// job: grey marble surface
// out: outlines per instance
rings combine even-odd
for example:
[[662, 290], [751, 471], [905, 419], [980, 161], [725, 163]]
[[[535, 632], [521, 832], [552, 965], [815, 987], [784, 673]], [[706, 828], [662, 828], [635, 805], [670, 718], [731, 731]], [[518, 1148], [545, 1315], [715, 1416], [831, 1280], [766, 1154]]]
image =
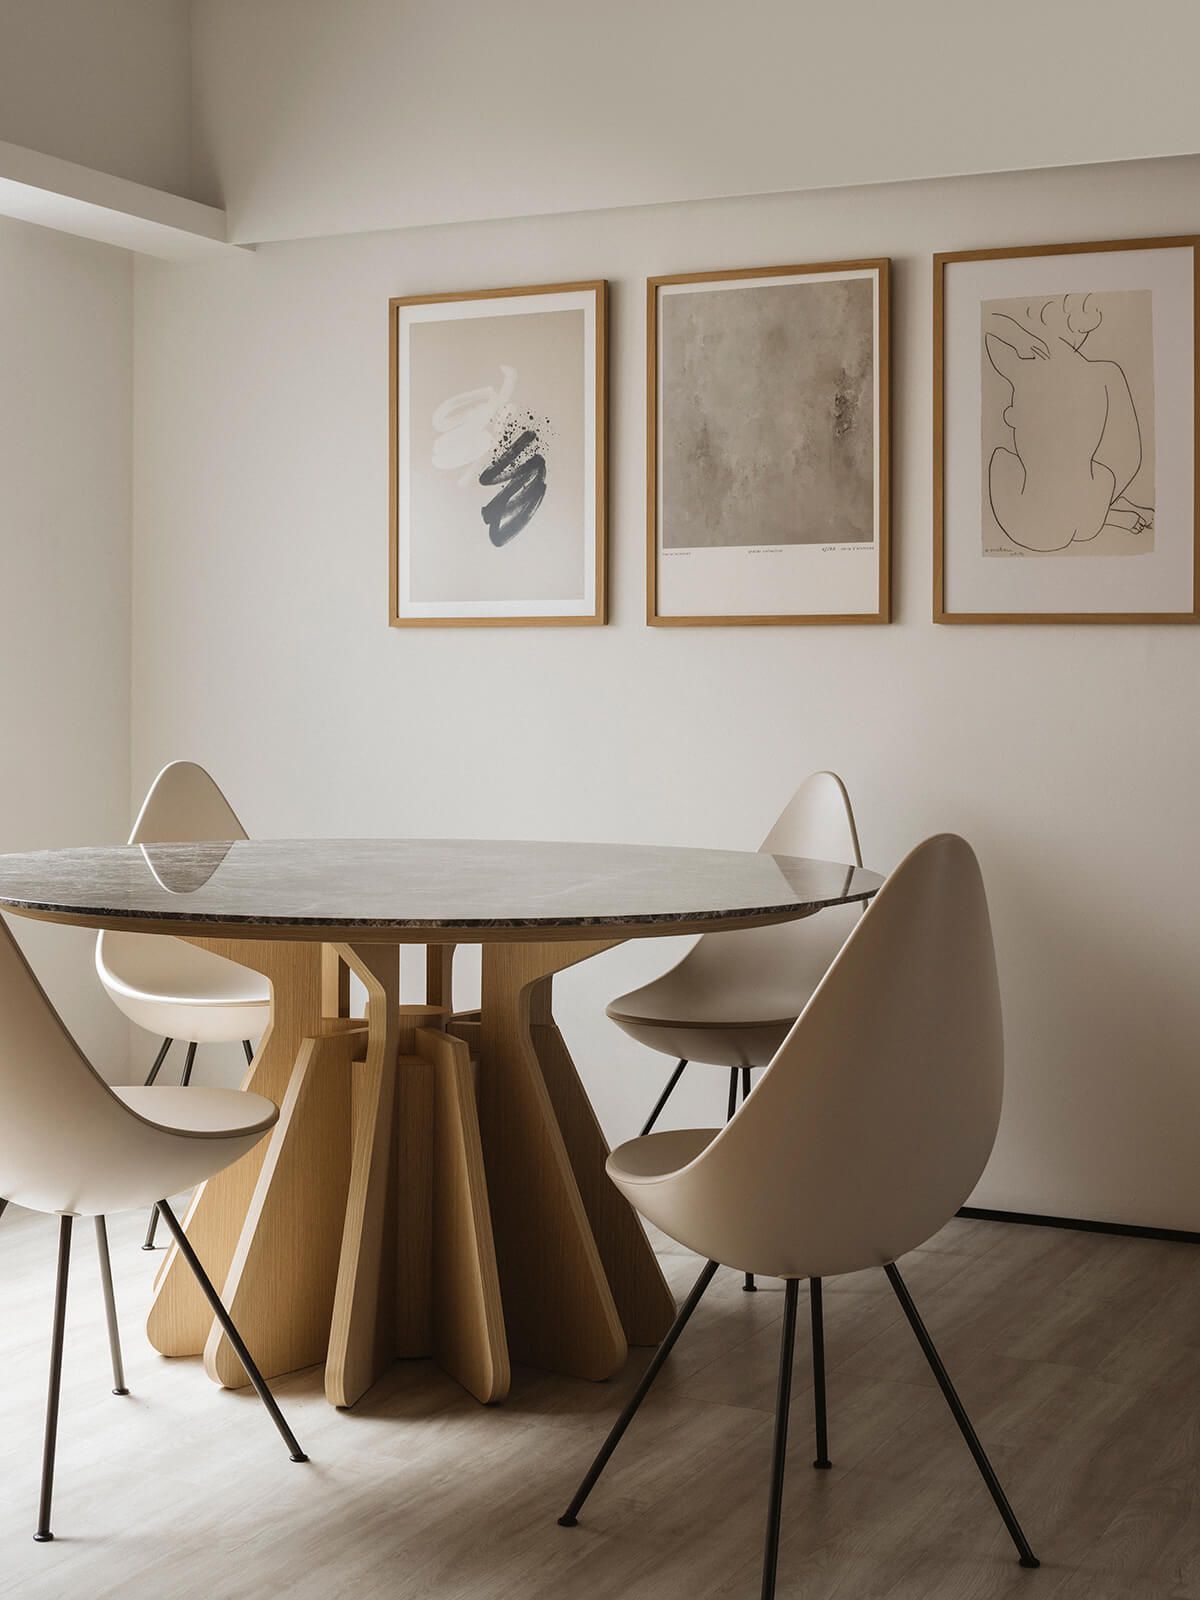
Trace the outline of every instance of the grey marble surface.
[[847, 865], [749, 852], [606, 844], [452, 840], [335, 840], [307, 839], [78, 848], [0, 856], [0, 907], [102, 926], [145, 921], [147, 931], [170, 931], [171, 924], [208, 924], [231, 931], [285, 927], [321, 930], [398, 930], [413, 939], [422, 932], [473, 930], [485, 941], [488, 930], [593, 928], [666, 933], [676, 923], [713, 926], [760, 917], [765, 921], [808, 914], [825, 906], [871, 898], [884, 880], [877, 874]]

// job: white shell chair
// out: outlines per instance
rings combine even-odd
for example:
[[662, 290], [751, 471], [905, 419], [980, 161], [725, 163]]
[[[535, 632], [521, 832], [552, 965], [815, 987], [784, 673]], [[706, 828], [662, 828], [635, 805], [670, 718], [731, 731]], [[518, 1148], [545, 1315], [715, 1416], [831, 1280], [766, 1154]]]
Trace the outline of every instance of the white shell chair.
[[[758, 929], [704, 934], [670, 971], [611, 1002], [606, 1012], [628, 1035], [652, 1049], [678, 1058], [678, 1065], [641, 1131], [649, 1134], [689, 1062], [726, 1066], [730, 1072], [728, 1117], [734, 1112], [739, 1069], [744, 1094], [749, 1092], [750, 1069], [766, 1066], [861, 915], [856, 905], [826, 910], [816, 916]], [[761, 845], [762, 852], [862, 864], [859, 843], [849, 796], [840, 778], [831, 772], [817, 772], [802, 784]]]
[[991, 1151], [1001, 1113], [1003, 1046], [999, 990], [985, 893], [976, 857], [962, 838], [942, 834], [918, 846], [894, 872], [855, 928], [749, 1098], [724, 1129], [680, 1130], [639, 1137], [614, 1150], [607, 1167], [614, 1182], [640, 1214], [709, 1260], [562, 1519], [570, 1527], [720, 1264], [785, 1279], [785, 1304], [762, 1597], [774, 1596], [799, 1280], [810, 1280], [818, 1468], [828, 1466], [820, 1287], [823, 1276], [883, 1268], [1018, 1550], [1022, 1567], [1038, 1565], [894, 1263], [945, 1225], [974, 1188]]
[[105, 1215], [155, 1203], [295, 1461], [307, 1460], [165, 1198], [200, 1183], [237, 1160], [259, 1142], [278, 1120], [277, 1106], [262, 1096], [237, 1090], [172, 1086], [110, 1087], [86, 1060], [26, 963], [6, 923], [0, 917], [0, 1212], [10, 1202], [60, 1217], [58, 1268], [37, 1541], [51, 1541], [50, 1515], [59, 1403], [65, 1308], [74, 1217], [95, 1217], [113, 1361], [114, 1393], [125, 1393], [104, 1223]]
[[[265, 1031], [270, 1013], [270, 991], [264, 976], [176, 938], [106, 930], [96, 938], [96, 967], [101, 983], [120, 1010], [137, 1025], [161, 1036], [163, 1041], [145, 1083], [153, 1085], [176, 1038], [188, 1040], [181, 1083], [189, 1085], [198, 1043], [242, 1043], [248, 1064], [252, 1058], [251, 1040]], [[240, 840], [248, 836], [216, 782], [202, 766], [179, 760], [164, 767], [151, 785], [130, 835], [130, 844]], [[143, 1249], [153, 1249], [158, 1213], [152, 1213]]]
[[[651, 1049], [678, 1058], [677, 1065], [642, 1128], [642, 1135], [650, 1133], [687, 1066], [696, 1062], [729, 1068], [726, 1120], [732, 1118], [738, 1103], [739, 1074], [743, 1102], [751, 1089], [751, 1068], [765, 1068], [862, 914], [859, 904], [826, 909], [815, 916], [755, 929], [704, 934], [674, 967], [659, 977], [611, 1002], [606, 1014], [629, 1035]], [[840, 777], [823, 770], [805, 779], [760, 846], [761, 852], [863, 865], [851, 801]], [[743, 1285], [748, 1292], [755, 1289], [754, 1275], [747, 1273]]]

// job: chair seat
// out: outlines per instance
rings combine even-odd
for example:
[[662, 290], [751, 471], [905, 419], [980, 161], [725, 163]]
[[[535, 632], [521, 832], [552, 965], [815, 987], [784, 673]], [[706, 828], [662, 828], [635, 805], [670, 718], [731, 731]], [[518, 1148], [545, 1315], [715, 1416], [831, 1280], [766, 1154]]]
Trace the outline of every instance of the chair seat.
[[616, 1183], [647, 1181], [677, 1172], [697, 1157], [718, 1134], [718, 1128], [672, 1130], [648, 1134], [628, 1141], [615, 1149], [608, 1158], [605, 1170]]
[[147, 1086], [114, 1086], [113, 1092], [138, 1116], [156, 1126], [178, 1132], [225, 1137], [236, 1137], [260, 1134], [273, 1126], [278, 1117], [277, 1107], [269, 1099], [251, 1092], [204, 1086], [153, 1085]]
[[201, 948], [169, 937], [109, 932], [97, 950], [97, 970], [104, 986], [121, 1011], [139, 1026], [164, 1036], [206, 1043], [232, 1042], [261, 1035], [270, 1019], [270, 988], [265, 976]]
[[724, 990], [720, 984], [702, 985], [679, 978], [677, 969], [612, 1001], [606, 1015], [640, 1043], [656, 1051], [693, 1062], [732, 1067], [766, 1067], [810, 997], [813, 988], [799, 985], [789, 989], [775, 983], [756, 988], [741, 982]]

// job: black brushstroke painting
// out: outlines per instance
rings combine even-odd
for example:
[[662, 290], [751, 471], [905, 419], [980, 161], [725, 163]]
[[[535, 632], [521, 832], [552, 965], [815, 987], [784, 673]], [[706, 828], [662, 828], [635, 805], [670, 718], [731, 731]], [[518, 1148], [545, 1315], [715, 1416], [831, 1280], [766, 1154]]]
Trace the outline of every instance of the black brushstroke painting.
[[497, 548], [502, 548], [526, 528], [545, 498], [547, 486], [547, 466], [544, 436], [548, 429], [545, 423], [528, 414], [520, 423], [515, 418], [508, 423], [501, 435], [490, 463], [478, 476], [482, 487], [502, 486], [499, 492], [480, 509], [488, 528], [490, 541]]

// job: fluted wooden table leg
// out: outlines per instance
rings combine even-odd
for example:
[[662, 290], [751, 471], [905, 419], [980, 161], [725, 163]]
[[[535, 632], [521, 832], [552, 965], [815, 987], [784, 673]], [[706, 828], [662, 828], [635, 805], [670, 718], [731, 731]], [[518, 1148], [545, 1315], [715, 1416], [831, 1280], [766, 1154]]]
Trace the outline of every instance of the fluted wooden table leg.
[[338, 952], [368, 989], [369, 1046], [355, 1083], [353, 1157], [325, 1379], [326, 1397], [337, 1406], [352, 1406], [398, 1357], [432, 1357], [483, 1402], [502, 1398], [509, 1386], [509, 1369], [469, 1056], [466, 1046], [444, 1033], [445, 1012], [438, 1006], [398, 1006], [398, 951], [381, 946], [341, 946]]
[[[362, 1049], [361, 1035], [344, 1032], [303, 1041], [246, 1215], [223, 1290], [225, 1305], [264, 1374], [271, 1376], [318, 1364], [326, 1357], [342, 1238], [342, 1221], [350, 1175], [350, 1097], [354, 1058]], [[205, 1368], [211, 1378], [228, 1387], [243, 1387], [248, 1381], [243, 1366], [218, 1324], [213, 1323], [204, 1350]]]
[[604, 1166], [610, 1149], [551, 1010], [551, 978], [545, 977], [530, 993], [530, 1035], [576, 1182], [628, 1343], [635, 1346], [658, 1345], [669, 1329], [676, 1314], [675, 1301], [636, 1213], [608, 1177]]
[[338, 1406], [352, 1405], [391, 1363], [396, 1353], [395, 1237], [397, 1189], [396, 1156], [396, 1082], [400, 1037], [399, 996], [399, 951], [393, 946], [345, 945], [335, 949], [367, 989], [368, 1051], [354, 1083], [352, 1161], [325, 1377], [326, 1396]]
[[[242, 1085], [283, 1105], [304, 1040], [321, 1034], [321, 946], [317, 944], [196, 938], [191, 942], [265, 974], [271, 984], [272, 1016]], [[197, 1189], [184, 1221], [188, 1237], [213, 1281], [230, 1291], [229, 1280], [259, 1176], [268, 1157], [277, 1165], [284, 1145], [311, 1126], [319, 1126], [311, 1117], [291, 1115], [277, 1126], [270, 1138]], [[211, 1312], [177, 1250], [171, 1247], [158, 1274], [147, 1329], [151, 1343], [165, 1355], [194, 1355], [204, 1351], [213, 1323]], [[302, 1238], [307, 1228], [322, 1226], [322, 1198], [316, 1186], [292, 1181], [288, 1197], [279, 1196], [293, 1217], [284, 1230]], [[241, 1330], [266, 1374], [281, 1370], [247, 1326]], [[245, 1262], [238, 1261], [236, 1276], [240, 1279]], [[227, 1293], [225, 1303], [239, 1315]], [[335, 1113], [331, 1138], [337, 1138]]]
[[415, 1047], [432, 1072], [433, 1094], [430, 1333], [433, 1358], [474, 1396], [485, 1403], [503, 1399], [510, 1385], [509, 1355], [477, 1110], [476, 1070], [466, 1044], [440, 1029], [417, 1029]]
[[483, 947], [483, 1001], [480, 1028], [479, 1115], [510, 1351], [518, 1361], [584, 1378], [603, 1379], [620, 1370], [628, 1354], [625, 1333], [530, 1032], [532, 1016], [540, 1013], [540, 985], [549, 975], [610, 946], [603, 942], [565, 942], [550, 944], [490, 944]]

